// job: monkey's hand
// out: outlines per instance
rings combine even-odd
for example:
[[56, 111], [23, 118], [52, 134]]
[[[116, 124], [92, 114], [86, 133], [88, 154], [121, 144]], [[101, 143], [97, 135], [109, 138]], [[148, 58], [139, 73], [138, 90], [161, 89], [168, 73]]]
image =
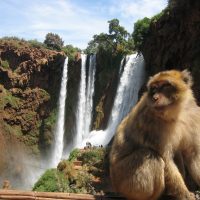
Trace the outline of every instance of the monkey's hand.
[[196, 200], [195, 194], [191, 192], [189, 192], [189, 193], [181, 195], [178, 199], [179, 200]]

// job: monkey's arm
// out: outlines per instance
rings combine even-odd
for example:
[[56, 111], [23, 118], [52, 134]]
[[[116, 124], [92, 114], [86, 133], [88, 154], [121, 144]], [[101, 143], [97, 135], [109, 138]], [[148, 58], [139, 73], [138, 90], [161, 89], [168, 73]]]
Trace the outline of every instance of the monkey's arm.
[[172, 195], [177, 197], [178, 200], [195, 200], [195, 197], [193, 193], [189, 192], [189, 191], [186, 186], [182, 177], [177, 167], [172, 159], [167, 159], [165, 162], [165, 181], [167, 192]]

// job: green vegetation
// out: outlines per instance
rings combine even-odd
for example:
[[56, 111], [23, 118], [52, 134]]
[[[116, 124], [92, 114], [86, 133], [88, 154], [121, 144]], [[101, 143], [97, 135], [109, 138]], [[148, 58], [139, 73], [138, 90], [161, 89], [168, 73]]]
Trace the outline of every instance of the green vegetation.
[[109, 26], [109, 34], [105, 33], [100, 33], [99, 35], [95, 35], [93, 36], [93, 40], [88, 43], [88, 47], [86, 48], [85, 53], [90, 54], [98, 53], [104, 51], [102, 52], [106, 52], [109, 55], [114, 55], [123, 54], [121, 55], [127, 54], [133, 52], [134, 48], [133, 40], [132, 40], [130, 35], [125, 29], [125, 28], [120, 25], [118, 19], [113, 19], [109, 21], [108, 20]]
[[53, 33], [47, 33], [46, 37], [45, 38], [44, 43], [47, 47], [57, 50], [61, 50], [61, 49], [63, 46], [64, 42], [61, 37], [57, 34]]
[[68, 160], [71, 161], [77, 160], [78, 157], [80, 157], [80, 153], [81, 154], [79, 149], [74, 149], [70, 154]]
[[55, 169], [48, 169], [44, 174], [33, 187], [33, 191], [40, 191], [53, 192], [60, 191], [58, 192], [63, 192], [67, 190], [68, 190], [68, 183], [64, 176], [64, 174]]
[[97, 149], [89, 150], [90, 151], [85, 151], [80, 155], [78, 159], [82, 161], [84, 165], [85, 164], [90, 164], [92, 165], [96, 163], [103, 158], [105, 153], [104, 149], [98, 148]]
[[145, 38], [148, 34], [151, 21], [152, 20], [146, 17], [141, 20], [138, 20], [134, 25], [134, 31], [132, 35], [132, 36], [134, 40], [136, 49], [141, 50], [141, 47], [145, 39]]
[[134, 25], [134, 30], [132, 34], [132, 37], [134, 41], [135, 47], [138, 51], [141, 51], [143, 43], [144, 43], [146, 37], [148, 36], [149, 32], [150, 25], [153, 23], [156, 23], [165, 12], [165, 10], [163, 10], [163, 11], [156, 15], [151, 18], [148, 18], [146, 17], [142, 19], [137, 21]]
[[37, 41], [39, 40], [33, 39], [35, 40], [28, 40], [28, 41], [32, 47], [40, 49], [41, 48], [46, 48], [46, 45], [44, 43]]
[[1, 60], [1, 65], [4, 69], [8, 69], [9, 67], [9, 62], [6, 60]]
[[[74, 149], [71, 153], [68, 160], [63, 160], [58, 164], [57, 169], [51, 169], [46, 171], [35, 184], [33, 188], [33, 191], [65, 192], [78, 193], [85, 193], [96, 194], [101, 188], [95, 188], [94, 179], [96, 179], [99, 175], [103, 176], [104, 174], [103, 169], [103, 165], [105, 153], [105, 149], [101, 148], [94, 149], [92, 148], [84, 150]], [[75, 169], [75, 162], [82, 161], [82, 166], [79, 166], [79, 170]]]
[[[72, 45], [65, 45], [64, 47], [64, 43], [62, 39], [58, 34], [52, 33], [48, 33], [43, 43], [38, 41], [37, 39], [30, 40], [26, 41], [25, 39], [21, 39], [17, 37], [4, 37], [0, 38], [0, 42], [5, 43], [9, 43], [13, 45], [14, 47], [18, 48], [29, 45], [28, 46], [40, 49], [44, 49], [44, 48], [52, 50], [61, 51], [62, 51], [68, 56], [69, 60], [70, 61], [75, 60], [75, 59], [77, 52], [81, 52], [81, 49]], [[1, 66], [5, 68], [5, 69], [9, 68], [9, 63], [6, 61], [1, 61]]]
[[71, 45], [67, 45], [63, 47], [62, 48], [62, 52], [63, 50], [68, 57], [70, 62], [71, 61], [74, 60], [76, 56], [77, 52], [81, 52], [81, 49], [78, 48]]
[[44, 124], [46, 129], [50, 129], [51, 131], [52, 127], [53, 126], [54, 126], [56, 122], [57, 116], [57, 109], [53, 109], [55, 110], [52, 110], [49, 116], [45, 119], [44, 120]]
[[9, 105], [14, 108], [18, 108], [21, 103], [20, 98], [18, 98], [12, 95], [11, 92], [7, 91], [9, 90], [3, 89], [2, 90], [3, 92], [1, 93], [0, 100], [0, 109], [5, 109], [3, 108], [7, 105]]
[[25, 121], [33, 121], [36, 117], [37, 113], [33, 111], [28, 111], [28, 112], [23, 114], [22, 117]]

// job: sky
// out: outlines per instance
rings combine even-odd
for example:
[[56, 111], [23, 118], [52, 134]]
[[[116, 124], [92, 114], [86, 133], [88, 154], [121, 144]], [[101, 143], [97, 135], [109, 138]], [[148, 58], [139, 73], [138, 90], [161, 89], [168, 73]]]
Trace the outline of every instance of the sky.
[[129, 33], [133, 33], [133, 26], [136, 21], [145, 17], [151, 17], [164, 9], [167, 5], [167, 0], [1, 0], [0, 5], [0, 37], [9, 36], [16, 36], [27, 40], [36, 39], [41, 42], [43, 42], [46, 34], [50, 32], [58, 34], [64, 41], [64, 45], [70, 44], [83, 49], [87, 47], [87, 43], [92, 39], [93, 35], [98, 34], [102, 32], [107, 33], [108, 31], [108, 21], [115, 18], [119, 19], [120, 23]]

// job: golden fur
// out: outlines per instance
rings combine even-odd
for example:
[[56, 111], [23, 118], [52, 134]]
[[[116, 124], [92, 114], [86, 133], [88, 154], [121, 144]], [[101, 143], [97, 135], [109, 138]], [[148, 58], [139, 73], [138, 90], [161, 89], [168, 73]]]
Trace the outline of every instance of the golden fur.
[[[179, 200], [195, 200], [194, 193], [189, 192], [185, 184], [182, 176], [173, 160], [176, 153], [181, 153], [184, 162], [187, 167], [189, 172], [198, 185], [200, 186], [200, 109], [196, 103], [191, 89], [192, 81], [190, 74], [186, 71], [181, 71], [172, 70], [159, 73], [150, 79], [147, 85], [148, 91], [142, 97], [138, 103], [125, 118], [118, 127], [114, 139], [110, 155], [110, 172], [112, 183], [115, 189], [126, 197], [131, 200], [157, 200], [165, 189], [170, 194], [174, 196]], [[155, 94], [151, 95], [150, 90], [154, 85], [159, 88], [156, 94], [159, 93], [161, 100], [155, 103], [152, 99]], [[162, 92], [162, 86], [167, 82], [172, 89], [166, 89], [166, 92]], [[167, 101], [167, 98], [173, 100]]]

